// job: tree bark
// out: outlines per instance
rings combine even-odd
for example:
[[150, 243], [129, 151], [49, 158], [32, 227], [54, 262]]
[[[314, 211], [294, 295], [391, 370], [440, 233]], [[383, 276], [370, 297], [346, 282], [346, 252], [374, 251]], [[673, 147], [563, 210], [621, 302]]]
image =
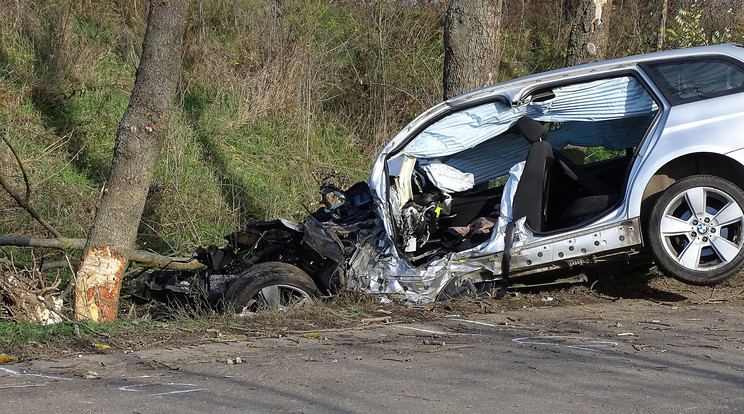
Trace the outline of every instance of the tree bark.
[[657, 40], [657, 51], [663, 51], [664, 47], [666, 35], [666, 26], [668, 11], [668, 0], [663, 0], [662, 5], [661, 15], [658, 35]]
[[445, 100], [457, 95], [492, 84], [497, 82], [500, 59], [500, 30], [501, 0], [451, 0], [446, 12], [444, 23], [444, 72], [443, 76], [444, 96]]
[[147, 28], [144, 38], [142, 54], [129, 104], [118, 127], [112, 164], [91, 231], [76, 272], [75, 318], [97, 321], [113, 321], [117, 315], [119, 295], [123, 274], [134, 244], [146, 197], [163, 143], [167, 137], [176, 85], [179, 76], [183, 51], [183, 41], [190, 0], [150, 0]]
[[609, 36], [610, 21], [612, 9], [612, 0], [579, 0], [577, 15], [571, 30], [567, 54], [567, 67], [594, 61], [605, 60]]

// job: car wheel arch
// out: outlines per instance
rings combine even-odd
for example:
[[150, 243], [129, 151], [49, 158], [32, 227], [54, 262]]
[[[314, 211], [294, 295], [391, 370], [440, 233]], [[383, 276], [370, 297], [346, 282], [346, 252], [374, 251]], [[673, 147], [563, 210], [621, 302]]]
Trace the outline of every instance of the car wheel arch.
[[740, 188], [744, 190], [744, 166], [734, 159], [722, 154], [710, 153], [691, 153], [676, 158], [669, 161], [656, 171], [646, 184], [642, 195], [640, 215], [643, 223], [647, 218], [656, 199], [670, 186], [681, 179], [694, 175], [709, 175], [719, 177], [731, 182]]

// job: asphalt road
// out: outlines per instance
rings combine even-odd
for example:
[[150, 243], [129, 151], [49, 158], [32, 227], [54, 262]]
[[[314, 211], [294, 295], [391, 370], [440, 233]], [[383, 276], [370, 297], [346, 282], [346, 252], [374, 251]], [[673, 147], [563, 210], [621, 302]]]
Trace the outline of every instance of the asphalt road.
[[642, 300], [624, 300], [591, 305], [536, 308], [465, 318], [455, 314], [436, 321], [402, 324], [378, 324], [334, 331], [291, 333], [279, 338], [256, 338], [226, 333], [219, 342], [176, 349], [150, 350], [132, 353], [93, 352], [59, 360], [40, 360], [0, 366], [0, 391], [4, 413], [112, 413], [381, 412], [414, 413], [451, 412], [558, 413], [612, 412], [617, 413], [728, 413], [744, 411], [744, 302], [710, 303], [681, 307], [669, 306]]

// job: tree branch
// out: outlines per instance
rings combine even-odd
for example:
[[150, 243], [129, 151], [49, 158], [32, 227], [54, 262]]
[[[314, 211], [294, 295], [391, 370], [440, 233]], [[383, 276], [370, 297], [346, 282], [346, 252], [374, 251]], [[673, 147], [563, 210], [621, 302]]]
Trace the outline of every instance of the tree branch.
[[29, 247], [50, 248], [56, 248], [65, 250], [72, 249], [79, 250], [83, 248], [86, 241], [86, 239], [71, 239], [67, 238], [47, 239], [34, 238], [18, 236], [2, 236], [0, 239], [0, 245], [7, 246]]
[[6, 181], [1, 171], [0, 173], [0, 185], [16, 202], [19, 206], [23, 208], [38, 222], [48, 231], [58, 239], [66, 239], [62, 235], [43, 218], [39, 215], [37, 211], [29, 204], [27, 200], [22, 198], [15, 193], [10, 187]]
[[6, 134], [2, 136], [2, 139], [9, 148], [17, 161], [22, 174], [26, 189], [25, 197], [22, 198], [11, 189], [9, 184], [5, 179], [1, 170], [0, 173], [0, 185], [16, 202], [19, 206], [23, 208], [38, 222], [55, 237], [59, 239], [65, 238], [61, 234], [43, 218], [38, 213], [30, 204], [28, 201], [32, 192], [28, 176], [21, 158], [20, 157], [8, 138], [8, 130], [6, 130]]
[[24, 166], [23, 162], [8, 138], [9, 130], [6, 130], [6, 134], [2, 138], [11, 151], [17, 161], [23, 177], [26, 188], [26, 193], [24, 198], [26, 201], [30, 198], [31, 192], [31, 188], [27, 173]]
[[[0, 170], [0, 185], [16, 202], [19, 206], [24, 208], [28, 213], [55, 237], [59, 239], [64, 239], [65, 237], [50, 224], [29, 204], [27, 199], [22, 198], [11, 189], [3, 174]], [[31, 190], [27, 180], [25, 170], [23, 176], [26, 181], [26, 196], [30, 195]], [[21, 171], [23, 171], [23, 164], [21, 164], [19, 159], [19, 165], [21, 165]]]
[[[204, 266], [202, 264], [187, 257], [171, 257], [165, 256], [155, 253], [137, 250], [133, 250], [128, 259], [148, 267], [154, 267], [175, 270], [195, 270]], [[0, 245], [5, 246], [52, 248], [67, 250], [71, 249], [80, 250], [85, 246], [86, 239], [71, 239], [67, 238], [51, 239], [45, 239], [14, 236], [4, 236], [0, 238]]]

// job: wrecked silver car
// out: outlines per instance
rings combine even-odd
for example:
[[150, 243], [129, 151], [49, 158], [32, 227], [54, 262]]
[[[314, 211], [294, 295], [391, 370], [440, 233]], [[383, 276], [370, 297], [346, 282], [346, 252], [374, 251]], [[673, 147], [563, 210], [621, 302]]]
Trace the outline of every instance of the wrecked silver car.
[[722, 45], [656, 53], [590, 64], [535, 75], [480, 89], [438, 104], [412, 121], [380, 151], [367, 183], [359, 183], [345, 191], [333, 190], [342, 202], [313, 213], [301, 225], [283, 220], [249, 223], [244, 230], [228, 235], [226, 247], [199, 248], [196, 258], [207, 267], [199, 276], [163, 273], [141, 282], [151, 292], [203, 287], [212, 302], [230, 304], [236, 311], [286, 306], [346, 287], [374, 293], [402, 295], [415, 303], [500, 289], [536, 275], [555, 279], [579, 270], [658, 265], [666, 274], [688, 283], [706, 285], [720, 282], [740, 271], [744, 257], [744, 46]]

